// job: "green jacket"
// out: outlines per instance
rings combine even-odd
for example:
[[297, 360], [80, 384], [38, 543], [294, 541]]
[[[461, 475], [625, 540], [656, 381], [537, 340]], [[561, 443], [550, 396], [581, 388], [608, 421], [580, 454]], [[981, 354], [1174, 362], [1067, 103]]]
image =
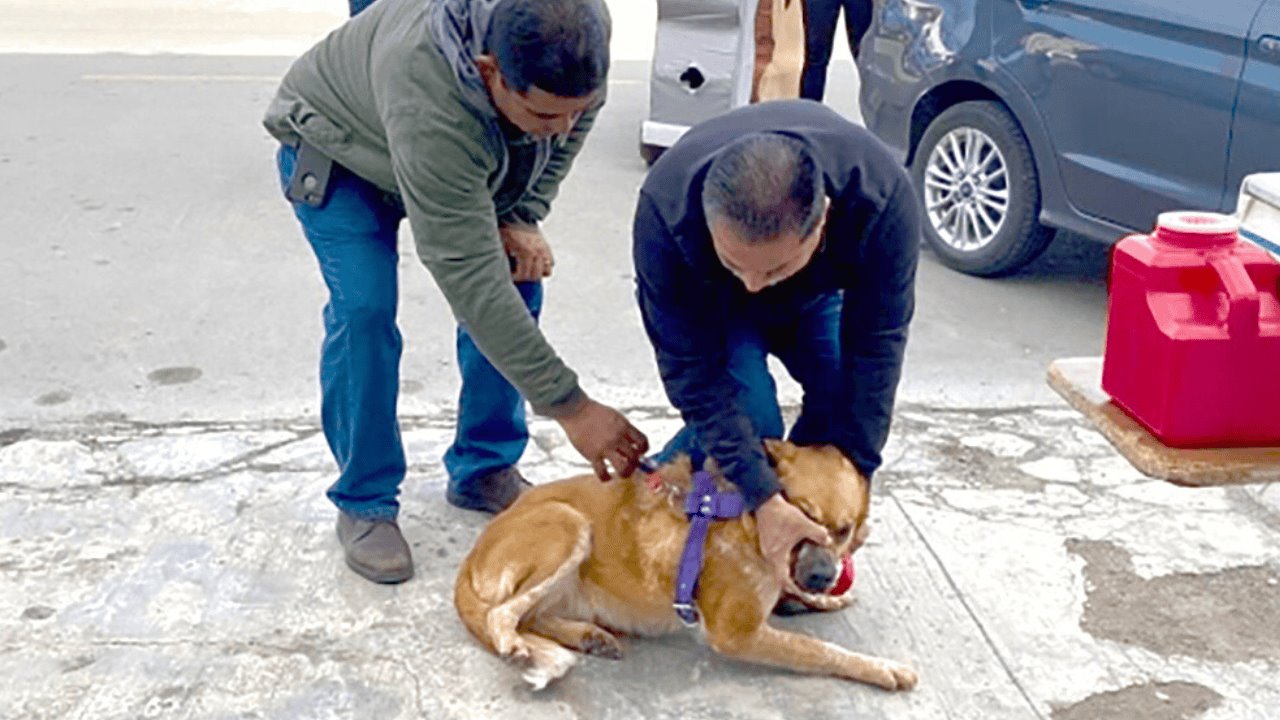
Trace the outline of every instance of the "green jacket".
[[568, 137], [538, 140], [500, 120], [474, 64], [495, 0], [379, 0], [300, 57], [287, 72], [263, 122], [269, 133], [288, 145], [304, 140], [358, 175], [402, 198], [420, 259], [438, 283], [459, 323], [465, 326], [487, 359], [528, 399], [537, 413], [558, 417], [576, 409], [584, 397], [575, 373], [558, 357], [532, 319], [512, 281], [509, 263], [499, 238], [498, 225], [541, 222], [594, 121], [599, 105], [583, 115]]

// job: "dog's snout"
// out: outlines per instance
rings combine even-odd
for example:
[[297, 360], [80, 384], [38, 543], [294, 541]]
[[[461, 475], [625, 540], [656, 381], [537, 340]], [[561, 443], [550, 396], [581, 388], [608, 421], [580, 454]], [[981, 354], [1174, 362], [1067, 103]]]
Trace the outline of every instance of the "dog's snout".
[[793, 578], [799, 587], [807, 592], [825, 593], [833, 586], [839, 574], [840, 567], [835, 554], [820, 546], [807, 541], [799, 546], [793, 570]]
[[833, 569], [821, 568], [815, 570], [807, 575], [800, 584], [802, 588], [810, 592], [826, 592], [832, 585], [835, 579], [835, 573]]

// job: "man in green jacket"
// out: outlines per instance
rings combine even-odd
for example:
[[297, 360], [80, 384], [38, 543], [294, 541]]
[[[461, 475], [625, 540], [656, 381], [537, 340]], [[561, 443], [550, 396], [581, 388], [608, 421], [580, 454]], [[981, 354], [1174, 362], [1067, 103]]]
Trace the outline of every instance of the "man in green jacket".
[[339, 510], [337, 530], [350, 567], [373, 582], [400, 583], [414, 574], [410, 552], [397, 525], [398, 489], [407, 468], [395, 416], [402, 342], [397, 325], [397, 227], [407, 216], [419, 257], [438, 283], [459, 323], [457, 349], [462, 381], [456, 440], [445, 455], [449, 503], [494, 513], [508, 506], [528, 484], [514, 468], [528, 441], [523, 399], [538, 413], [555, 418], [602, 479], [608, 476], [607, 462], [622, 474], [631, 474], [648, 440], [618, 412], [589, 398], [537, 328], [542, 279], [552, 273], [553, 256], [538, 227], [605, 99], [610, 21], [601, 0], [379, 0], [302, 56], [289, 70], [266, 116], [264, 126], [283, 144], [277, 156], [281, 180], [329, 289], [321, 363], [322, 425], [341, 474], [327, 494]]

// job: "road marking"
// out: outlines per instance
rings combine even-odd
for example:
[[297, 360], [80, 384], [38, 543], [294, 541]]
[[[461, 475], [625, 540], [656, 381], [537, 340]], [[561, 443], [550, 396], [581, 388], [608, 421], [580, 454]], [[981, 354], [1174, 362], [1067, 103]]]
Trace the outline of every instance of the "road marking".
[[[90, 82], [111, 83], [173, 83], [196, 82], [251, 83], [278, 83], [282, 76], [256, 75], [215, 75], [203, 74], [181, 75], [146, 74], [88, 74], [81, 76], [81, 80]], [[608, 82], [612, 86], [622, 86], [648, 84], [645, 80], [612, 80]]]

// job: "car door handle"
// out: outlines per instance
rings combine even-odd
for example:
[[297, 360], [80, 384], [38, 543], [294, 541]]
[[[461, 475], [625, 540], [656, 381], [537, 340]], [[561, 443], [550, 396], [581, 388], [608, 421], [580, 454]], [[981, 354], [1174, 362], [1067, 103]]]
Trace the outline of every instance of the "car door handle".
[[1260, 50], [1267, 54], [1275, 56], [1280, 56], [1280, 37], [1273, 35], [1264, 35], [1259, 39], [1258, 44]]

